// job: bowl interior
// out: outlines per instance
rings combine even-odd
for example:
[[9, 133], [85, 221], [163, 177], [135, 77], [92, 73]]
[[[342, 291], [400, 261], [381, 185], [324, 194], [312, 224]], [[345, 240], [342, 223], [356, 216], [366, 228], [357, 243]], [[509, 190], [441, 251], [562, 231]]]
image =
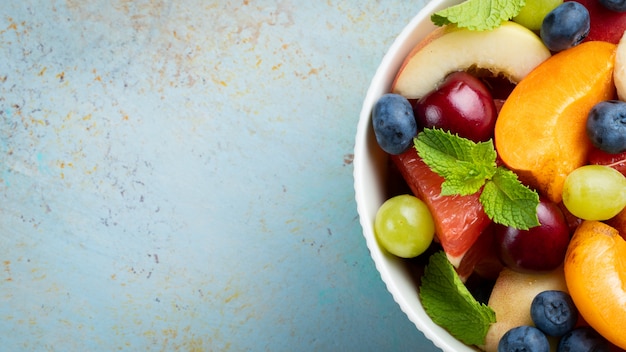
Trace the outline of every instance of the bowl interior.
[[357, 207], [364, 236], [375, 265], [393, 298], [418, 329], [437, 346], [445, 351], [477, 351], [457, 340], [431, 320], [425, 312], [418, 297], [418, 286], [413, 274], [406, 261], [389, 254], [381, 249], [376, 240], [373, 229], [374, 218], [379, 207], [387, 198], [387, 156], [378, 146], [371, 125], [371, 110], [378, 98], [389, 91], [394, 78], [405, 58], [416, 44], [435, 28], [430, 19], [430, 15], [438, 10], [461, 2], [461, 0], [432, 0], [413, 18], [396, 39], [384, 57], [373, 78], [364, 101], [357, 129], [354, 157], [354, 182]]

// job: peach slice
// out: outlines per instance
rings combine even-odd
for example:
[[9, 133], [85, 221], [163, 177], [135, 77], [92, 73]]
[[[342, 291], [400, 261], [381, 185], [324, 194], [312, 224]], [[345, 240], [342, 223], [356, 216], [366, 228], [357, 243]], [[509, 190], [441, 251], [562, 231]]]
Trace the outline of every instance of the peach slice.
[[604, 223], [596, 221], [585, 221], [577, 228], [569, 245], [564, 264], [565, 279], [570, 294], [585, 321], [608, 340], [620, 348], [626, 348], [626, 334], [622, 331], [626, 323], [626, 242], [614, 228]]
[[514, 22], [504, 22], [501, 26], [489, 31], [474, 31], [464, 28], [449, 26], [439, 27], [414, 48], [405, 60], [392, 86], [392, 91], [411, 99], [418, 99], [434, 89], [449, 73], [475, 68], [488, 70], [495, 74], [502, 74], [507, 77], [513, 82], [517, 83], [536, 66], [552, 55], [538, 36], [528, 29]]
[[497, 321], [490, 326], [486, 338], [486, 343], [483, 347], [486, 352], [497, 352], [498, 343], [503, 335], [512, 328], [524, 325], [533, 325], [530, 313], [530, 309], [532, 302], [536, 295], [545, 290], [558, 290], [567, 292], [567, 290], [562, 267], [550, 272], [540, 274], [520, 273], [507, 268], [503, 269], [498, 278], [489, 299], [488, 305], [495, 311]]
[[594, 105], [601, 101], [611, 99], [614, 95], [613, 73], [616, 44], [604, 42], [586, 42], [550, 57], [531, 72], [515, 87], [502, 107], [497, 119], [494, 136], [496, 149], [504, 164], [517, 173], [521, 181], [536, 189], [557, 204], [561, 201], [564, 182], [569, 173], [586, 163], [591, 144], [586, 134], [586, 124], [588, 113]]

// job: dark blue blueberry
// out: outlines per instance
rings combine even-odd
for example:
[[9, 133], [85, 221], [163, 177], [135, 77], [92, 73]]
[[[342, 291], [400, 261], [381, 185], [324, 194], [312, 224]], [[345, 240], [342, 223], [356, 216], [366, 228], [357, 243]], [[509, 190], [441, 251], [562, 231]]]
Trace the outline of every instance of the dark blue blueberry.
[[585, 326], [586, 327], [580, 327], [572, 330], [561, 338], [558, 344], [557, 352], [609, 352], [610, 349], [608, 341], [593, 329]]
[[556, 52], [564, 50], [580, 44], [589, 33], [590, 27], [590, 16], [588, 10], [580, 3], [573, 1], [566, 1], [554, 9], [545, 16], [540, 31], [540, 36], [547, 48], [552, 51]]
[[417, 133], [417, 126], [412, 107], [409, 101], [401, 95], [388, 93], [384, 95], [378, 100], [373, 109], [372, 118], [373, 126], [377, 142], [384, 151], [390, 154], [401, 154], [412, 144], [413, 140]]
[[593, 145], [599, 149], [611, 154], [616, 154], [626, 151], [626, 102], [615, 100], [610, 100], [596, 104], [589, 113], [586, 126], [587, 134]]
[[520, 326], [511, 329], [504, 334], [500, 340], [498, 346], [498, 352], [550, 352], [550, 346], [546, 335], [537, 328], [530, 326]]
[[599, 0], [600, 3], [606, 8], [612, 11], [617, 12], [626, 12], [626, 0]]
[[566, 292], [554, 290], [548, 290], [540, 293], [534, 298], [531, 304], [531, 317], [536, 327], [548, 335], [553, 336], [561, 336], [573, 329], [576, 324], [578, 316], [578, 311], [571, 298]]

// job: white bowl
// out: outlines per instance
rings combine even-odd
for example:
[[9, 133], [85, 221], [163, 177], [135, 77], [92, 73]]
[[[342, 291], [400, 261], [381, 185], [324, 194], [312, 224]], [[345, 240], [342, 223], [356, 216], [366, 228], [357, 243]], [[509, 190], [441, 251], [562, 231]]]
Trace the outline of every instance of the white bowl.
[[387, 156], [377, 145], [371, 125], [371, 111], [379, 97], [390, 91], [391, 84], [402, 63], [413, 47], [435, 28], [430, 19], [431, 14], [438, 10], [462, 2], [458, 0], [432, 0], [413, 18], [396, 39], [384, 57], [374, 76], [364, 101], [357, 129], [353, 164], [354, 170], [354, 183], [357, 207], [364, 236], [375, 265], [393, 298], [408, 317], [424, 335], [437, 346], [445, 351], [456, 352], [477, 350], [466, 345], [456, 339], [445, 330], [433, 322], [426, 313], [418, 297], [418, 287], [405, 261], [386, 253], [378, 244], [374, 234], [373, 225], [376, 212], [382, 203], [386, 200]]

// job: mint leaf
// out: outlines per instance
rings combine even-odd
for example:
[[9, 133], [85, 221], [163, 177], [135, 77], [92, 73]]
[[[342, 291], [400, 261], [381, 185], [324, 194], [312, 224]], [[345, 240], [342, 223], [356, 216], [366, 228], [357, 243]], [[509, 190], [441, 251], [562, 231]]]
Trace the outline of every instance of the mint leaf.
[[430, 168], [445, 179], [442, 185], [441, 195], [468, 195], [478, 192], [488, 178], [492, 177], [496, 167], [495, 161], [496, 153], [491, 142], [475, 143], [467, 139], [461, 138], [439, 129], [424, 129], [414, 141], [415, 146], [419, 155]]
[[520, 11], [525, 4], [525, 0], [467, 0], [459, 4], [449, 7], [437, 12], [431, 16], [431, 20], [435, 25], [440, 26], [451, 24], [455, 24], [459, 27], [467, 28], [471, 30], [476, 30], [480, 31], [493, 29], [501, 25], [501, 23], [515, 17]]
[[469, 345], [483, 345], [490, 325], [496, 321], [495, 312], [489, 307], [476, 301], [461, 280], [442, 250], [432, 255], [423, 275], [419, 293], [422, 304], [426, 312], [434, 322], [448, 331], [459, 340]]
[[487, 214], [493, 214], [492, 220], [497, 223], [503, 224], [516, 223], [518, 229], [526, 230], [532, 227], [540, 225], [537, 215], [537, 205], [539, 202], [539, 197], [537, 193], [522, 185], [515, 173], [503, 167], [499, 167], [491, 180], [486, 183], [480, 196], [480, 200]]
[[441, 188], [441, 195], [445, 196], [456, 195], [464, 196], [481, 192], [479, 199], [486, 213], [494, 222], [507, 226], [511, 226], [524, 230], [539, 225], [536, 210], [539, 200], [538, 194], [521, 183], [518, 179], [516, 174], [504, 167], [498, 167], [496, 163], [497, 154], [492, 141], [476, 143], [472, 141], [439, 129], [424, 129], [414, 140], [414, 145], [420, 157], [431, 170], [444, 178]]

